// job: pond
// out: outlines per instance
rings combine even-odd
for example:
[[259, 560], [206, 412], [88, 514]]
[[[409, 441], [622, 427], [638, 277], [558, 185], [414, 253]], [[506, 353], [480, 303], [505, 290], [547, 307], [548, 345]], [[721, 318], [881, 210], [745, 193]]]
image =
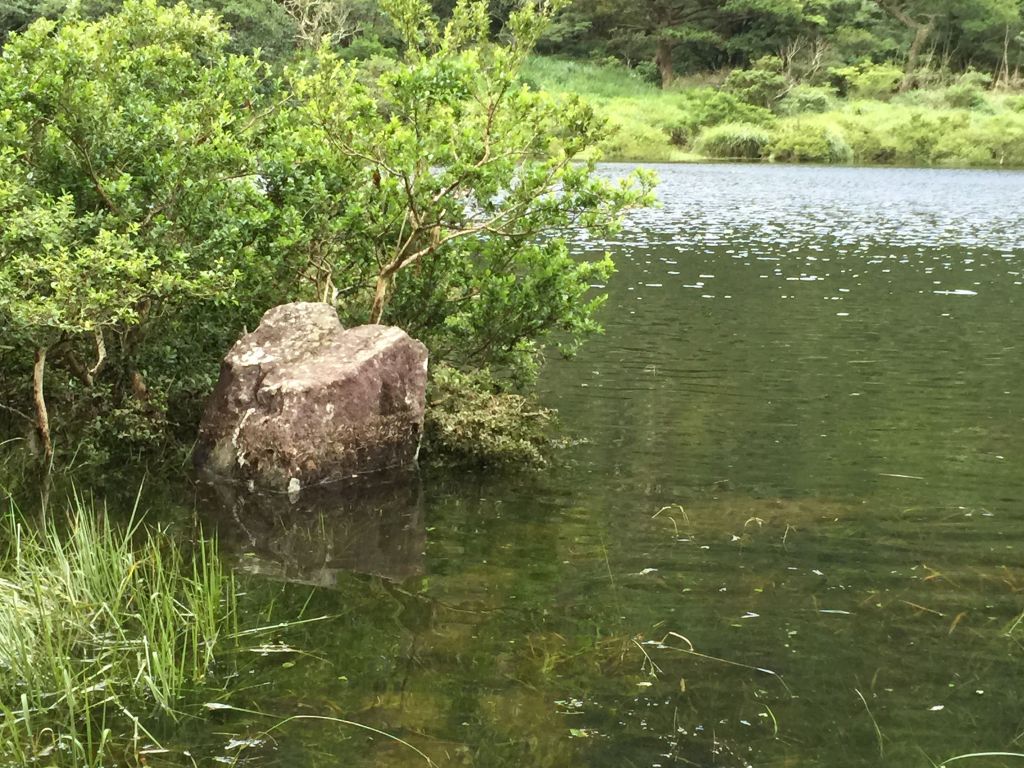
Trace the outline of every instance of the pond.
[[[551, 360], [542, 377], [543, 394], [574, 441], [551, 470], [524, 476], [475, 477], [429, 474], [362, 500], [360, 510], [338, 513], [310, 503], [285, 520], [274, 511], [244, 510], [221, 533], [243, 571], [244, 603], [267, 619], [314, 619], [283, 631], [255, 657], [231, 703], [271, 714], [345, 718], [398, 737], [442, 765], [493, 768], [736, 766], [930, 766], [962, 753], [1024, 750], [1024, 302], [1024, 173], [727, 165], [659, 166], [661, 208], [637, 214], [615, 243], [577, 243], [580, 251], [609, 249], [619, 263], [601, 316], [606, 330], [571, 361]], [[264, 735], [273, 719], [225, 711], [191, 737], [198, 752], [261, 766], [412, 766], [426, 763], [410, 747], [365, 729], [317, 719], [294, 720]], [[955, 765], [1021, 765], [1008, 758], [971, 758]]]

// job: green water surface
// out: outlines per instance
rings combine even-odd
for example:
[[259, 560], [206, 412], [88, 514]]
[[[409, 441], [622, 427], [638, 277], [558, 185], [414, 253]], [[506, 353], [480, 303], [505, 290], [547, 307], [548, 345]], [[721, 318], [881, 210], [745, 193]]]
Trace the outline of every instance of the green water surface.
[[[563, 430], [578, 441], [551, 470], [524, 476], [455, 476], [433, 472], [344, 510], [316, 501], [287, 512], [234, 508], [223, 527], [222, 540], [243, 573], [244, 603], [261, 620], [319, 619], [275, 635], [244, 667], [230, 703], [272, 714], [350, 719], [402, 738], [440, 765], [497, 768], [725, 766], [931, 766], [962, 752], [1024, 752], [1024, 290], [1024, 173], [710, 165], [660, 167], [662, 208], [637, 214], [615, 243], [579, 242], [580, 251], [609, 249], [619, 264], [602, 317], [607, 330], [571, 361], [552, 360], [541, 377], [544, 400], [561, 411]], [[223, 711], [192, 736], [197, 755], [259, 766], [413, 766], [427, 763], [407, 746], [358, 728], [316, 719], [296, 720], [267, 735], [268, 718]], [[1010, 757], [973, 759], [953, 765], [1024, 765]]]

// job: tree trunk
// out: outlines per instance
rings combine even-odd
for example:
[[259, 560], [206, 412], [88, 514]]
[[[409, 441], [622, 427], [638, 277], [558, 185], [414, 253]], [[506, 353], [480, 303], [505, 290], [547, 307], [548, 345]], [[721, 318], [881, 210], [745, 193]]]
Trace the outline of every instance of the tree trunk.
[[1009, 55], [1009, 46], [1011, 37], [1008, 23], [1005, 28], [1003, 57], [998, 72], [998, 76], [994, 79], [993, 86], [993, 91], [998, 85], [1008, 89], [1010, 84]]
[[927, 23], [916, 23], [914, 39], [909, 50], [903, 79], [899, 88], [899, 93], [904, 93], [910, 90], [915, 83], [917, 66], [921, 51], [934, 30], [936, 17], [932, 16]]
[[388, 272], [382, 272], [377, 279], [374, 298], [371, 310], [370, 323], [375, 324], [380, 323], [387, 300], [389, 291], [393, 277]]
[[909, 50], [902, 80], [899, 87], [899, 92], [903, 93], [911, 89], [915, 83], [917, 66], [920, 54], [925, 44], [934, 31], [936, 24], [936, 15], [929, 15], [926, 22], [919, 21], [913, 17], [908, 9], [895, 0], [874, 0], [882, 9], [914, 33], [914, 37]]
[[661, 88], [668, 89], [671, 85], [674, 79], [674, 72], [672, 55], [674, 47], [672, 41], [663, 38], [658, 40], [656, 49], [655, 62], [661, 76]]
[[35, 352], [35, 362], [33, 372], [33, 390], [36, 419], [36, 424], [43, 450], [44, 458], [48, 463], [53, 453], [47, 409], [44, 394], [44, 375], [47, 350], [39, 347]]

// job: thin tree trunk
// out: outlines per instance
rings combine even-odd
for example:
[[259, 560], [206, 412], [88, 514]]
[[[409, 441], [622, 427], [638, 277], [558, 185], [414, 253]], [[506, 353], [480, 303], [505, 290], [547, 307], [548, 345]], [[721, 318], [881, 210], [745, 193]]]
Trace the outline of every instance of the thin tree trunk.
[[44, 394], [44, 375], [47, 350], [43, 348], [37, 348], [35, 352], [35, 362], [33, 372], [33, 389], [37, 428], [42, 445], [45, 461], [49, 461], [53, 453], [47, 409]]
[[1008, 89], [1010, 82], [1009, 57], [1010, 29], [1008, 23], [1005, 28], [1003, 56], [998, 77], [994, 80], [993, 89], [1000, 86]]
[[909, 91], [915, 83], [916, 77], [916, 72], [921, 51], [934, 30], [935, 22], [935, 17], [931, 17], [927, 23], [916, 23], [914, 39], [909, 50], [903, 79], [898, 90], [902, 93]]
[[386, 272], [382, 272], [377, 279], [374, 298], [371, 310], [370, 323], [375, 324], [380, 323], [387, 300], [393, 276]]
[[909, 90], [914, 85], [916, 78], [916, 71], [920, 54], [926, 42], [933, 32], [936, 25], [936, 15], [928, 16], [926, 22], [918, 21], [903, 7], [895, 0], [874, 0], [882, 9], [914, 33], [914, 37], [909, 50], [903, 76], [898, 92], [903, 93]]
[[674, 79], [674, 72], [672, 56], [673, 52], [673, 44], [668, 40], [663, 38], [658, 40], [656, 49], [655, 62], [661, 76], [662, 89], [668, 89], [671, 85]]

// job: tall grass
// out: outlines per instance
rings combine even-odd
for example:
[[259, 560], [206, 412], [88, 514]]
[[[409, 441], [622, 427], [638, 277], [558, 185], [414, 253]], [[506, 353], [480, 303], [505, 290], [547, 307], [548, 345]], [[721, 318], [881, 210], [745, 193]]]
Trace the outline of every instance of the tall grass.
[[[664, 91], [620, 65], [591, 63], [539, 56], [528, 60], [522, 75], [531, 86], [557, 93], [579, 94], [592, 103], [609, 122], [610, 134], [601, 147], [604, 159], [649, 162], [719, 158], [878, 165], [976, 167], [1024, 167], [1024, 94], [994, 94], [966, 80], [951, 87], [926, 89], [894, 97], [837, 99], [826, 88], [795, 87], [779, 106], [778, 118], [763, 108], [758, 115], [728, 107], [728, 94], [706, 88], [683, 88]], [[871, 93], [863, 88], [854, 93]]]
[[585, 97], [608, 121], [609, 135], [600, 148], [603, 159], [622, 161], [670, 161], [692, 159], [690, 155], [670, 143], [671, 130], [684, 119], [683, 103], [676, 92], [666, 92], [619, 65], [607, 65], [538, 56], [529, 59], [523, 69], [523, 79], [533, 87], [555, 93], [578, 94]]
[[697, 140], [696, 147], [700, 152], [710, 157], [724, 159], [759, 159], [766, 156], [773, 139], [773, 134], [771, 130], [762, 126], [746, 123], [728, 123], [706, 129]]
[[12, 507], [0, 525], [0, 535], [7, 549], [0, 561], [0, 765], [97, 766], [108, 764], [111, 753], [136, 755], [153, 738], [147, 723], [176, 720], [187, 707], [190, 695], [207, 688], [217, 648], [236, 630], [235, 590], [231, 576], [222, 569], [214, 544], [202, 540], [186, 549], [163, 528], [146, 528], [135, 521], [119, 528], [81, 498], [75, 498], [67, 521], [27, 525]]
[[663, 92], [653, 83], [643, 79], [623, 66], [614, 64], [603, 64], [545, 56], [532, 56], [523, 66], [523, 76], [530, 85], [557, 92], [585, 93], [590, 97], [603, 99], [620, 98], [659, 98]]

